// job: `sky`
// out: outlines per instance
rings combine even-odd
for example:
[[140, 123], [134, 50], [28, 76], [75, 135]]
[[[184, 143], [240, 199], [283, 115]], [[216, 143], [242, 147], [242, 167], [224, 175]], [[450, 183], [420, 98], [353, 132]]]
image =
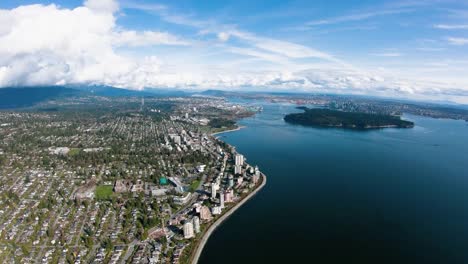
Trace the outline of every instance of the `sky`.
[[449, 101], [468, 104], [468, 0], [394, 0], [390, 1], [286, 0], [211, 0], [150, 1], [146, 0], [0, 0], [0, 87], [52, 85], [106, 85], [129, 89], [162, 88], [192, 90], [219, 89], [249, 91], [280, 91], [355, 94], [422, 100]]

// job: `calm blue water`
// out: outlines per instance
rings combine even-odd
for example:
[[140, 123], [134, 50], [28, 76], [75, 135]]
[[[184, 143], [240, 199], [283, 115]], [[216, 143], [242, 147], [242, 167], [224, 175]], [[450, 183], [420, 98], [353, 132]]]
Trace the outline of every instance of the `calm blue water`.
[[268, 177], [268, 184], [261, 192], [233, 215], [212, 235], [200, 259], [200, 263], [435, 263], [468, 263], [468, 123], [463, 121], [441, 120], [411, 116], [404, 117], [417, 123], [414, 129], [392, 129], [365, 131], [311, 128], [286, 124], [282, 119], [285, 114], [296, 111], [293, 105], [265, 104], [263, 114], [240, 121], [248, 127], [237, 132], [223, 134], [222, 138], [243, 153], [251, 164], [258, 164]]

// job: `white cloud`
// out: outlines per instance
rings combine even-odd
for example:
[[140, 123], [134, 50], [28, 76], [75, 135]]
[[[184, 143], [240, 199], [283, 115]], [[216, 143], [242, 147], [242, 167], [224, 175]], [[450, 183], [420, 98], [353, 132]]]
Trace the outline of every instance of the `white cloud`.
[[230, 34], [226, 32], [219, 32], [218, 35], [217, 34], [219, 40], [223, 42], [225, 42], [229, 40], [230, 36]]
[[468, 45], [468, 38], [463, 38], [451, 37], [449, 38], [448, 39], [449, 43], [453, 45], [463, 46], [464, 45]]
[[388, 52], [384, 53], [374, 53], [371, 55], [382, 57], [401, 57], [402, 55], [401, 53], [395, 52]]
[[257, 49], [248, 48], [232, 47], [228, 47], [226, 51], [233, 53], [257, 58], [263, 60], [280, 64], [283, 64], [288, 63], [287, 62], [286, 58], [280, 55], [257, 50]]
[[160, 4], [156, 4], [152, 3], [153, 4], [143, 3], [138, 3], [130, 1], [122, 1], [121, 3], [121, 7], [126, 9], [130, 9], [141, 10], [149, 12], [160, 12], [167, 9], [168, 8], [164, 5]]
[[326, 19], [311, 21], [307, 22], [305, 26], [314, 26], [325, 25], [336, 24], [346, 22], [352, 22], [365, 20], [376, 17], [405, 13], [413, 11], [409, 9], [389, 9], [387, 10], [383, 10], [367, 12], [356, 13], [348, 15], [339, 16]]
[[84, 2], [84, 6], [94, 11], [109, 13], [113, 13], [117, 11], [119, 8], [119, 6], [117, 2], [113, 0], [87, 0]]
[[310, 28], [314, 26], [327, 25], [338, 24], [348, 22], [354, 22], [367, 20], [380, 17], [396, 15], [415, 12], [420, 11], [422, 7], [435, 6], [444, 2], [439, 0], [431, 1], [432, 0], [426, 1], [406, 1], [388, 1], [388, 2], [378, 6], [375, 6], [371, 9], [356, 11], [351, 13], [333, 17], [306, 22], [305, 26]]
[[[10, 10], [0, 10], [0, 41], [0, 87], [20, 85], [94, 83], [127, 86], [134, 88], [141, 88], [144, 84], [134, 81], [142, 79], [132, 75], [141, 74], [140, 68], [145, 67], [144, 61], [120, 55], [115, 51], [114, 47], [133, 47], [157, 45], [188, 45], [188, 42], [168, 33], [151, 31], [128, 31], [117, 27], [114, 14], [119, 6], [113, 1], [87, 0], [83, 6], [72, 9], [59, 8], [55, 5], [33, 5], [23, 6]], [[154, 72], [144, 74], [156, 74]]]
[[328, 60], [332, 58], [332, 56], [328, 54], [305, 46], [283, 41], [271, 39], [262, 38], [258, 38], [253, 40], [258, 48], [266, 50], [272, 52], [276, 53], [281, 54], [290, 58], [317, 58], [324, 59]]
[[141, 32], [133, 31], [121, 31], [114, 34], [113, 44], [117, 46], [125, 46], [136, 47], [158, 45], [181, 45], [183, 46], [190, 45], [190, 42], [183, 40], [178, 37], [166, 32], [145, 31]]
[[[100, 84], [137, 89], [146, 87], [189, 88], [195, 89], [220, 88], [232, 89], [250, 87], [273, 89], [392, 95], [430, 95], [443, 94], [454, 96], [458, 93], [466, 95], [466, 81], [462, 77], [453, 82], [437, 82], [433, 80], [418, 80], [414, 78], [403, 78], [399, 72], [363, 70], [348, 64], [329, 53], [304, 45], [240, 30], [234, 25], [227, 25], [208, 20], [195, 19], [176, 14], [170, 14], [167, 7], [158, 5], [132, 6], [154, 12], [164, 12], [164, 21], [193, 28], [203, 37], [195, 43], [170, 33], [156, 30], [138, 31], [125, 29], [119, 26], [115, 16], [119, 7], [115, 1], [88, 0], [81, 6], [73, 9], [61, 8], [55, 5], [29, 5], [7, 10], [0, 10], [0, 87], [26, 85]], [[151, 56], [134, 57], [128, 54], [138, 53], [143, 46], [173, 45], [175, 52], [167, 52]], [[385, 50], [377, 56], [395, 57], [401, 55], [394, 50]], [[450, 43], [461, 45], [468, 44], [468, 40], [461, 38], [449, 38]], [[378, 14], [368, 14], [345, 19], [364, 19]], [[215, 40], [202, 40], [211, 37]]]
[[234, 36], [242, 40], [247, 41], [252, 45], [259, 49], [284, 56], [290, 58], [296, 59], [303, 58], [317, 58], [327, 60], [333, 60], [333, 57], [327, 53], [316, 50], [309, 47], [285, 41], [270, 38], [260, 37], [248, 32], [243, 32], [234, 30], [230, 32], [230, 35]]
[[453, 30], [468, 29], [468, 24], [455, 24], [451, 25], [445, 24], [436, 24], [438, 25], [434, 25], [434, 28], [440, 29]]
[[[147, 11], [155, 12], [165, 21], [171, 23], [200, 29], [200, 34], [205, 35], [213, 32], [220, 41], [225, 42], [234, 37], [244, 41], [249, 45], [261, 50], [266, 51], [291, 58], [318, 58], [328, 60], [335, 60], [332, 56], [324, 52], [319, 51], [303, 45], [296, 44], [291, 42], [264, 37], [260, 37], [255, 34], [250, 32], [237, 30], [235, 26], [231, 25], [227, 25], [210, 20], [202, 20], [187, 16], [175, 14], [171, 14], [166, 6], [164, 9], [151, 9], [144, 7], [138, 8], [138, 5], [133, 4], [129, 4], [132, 8], [136, 8]], [[259, 50], [258, 52], [263, 52]]]

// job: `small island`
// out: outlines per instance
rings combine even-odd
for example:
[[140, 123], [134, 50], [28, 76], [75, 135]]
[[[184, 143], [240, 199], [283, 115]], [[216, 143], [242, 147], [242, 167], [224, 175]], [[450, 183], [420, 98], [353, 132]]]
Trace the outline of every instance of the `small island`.
[[409, 121], [403, 120], [398, 116], [378, 114], [374, 114], [357, 112], [347, 112], [327, 109], [317, 108], [298, 107], [298, 109], [304, 110], [304, 113], [295, 113], [289, 114], [284, 117], [285, 121], [292, 124], [297, 124], [307, 126], [334, 127], [338, 127], [352, 129], [369, 129], [392, 128], [410, 128], [414, 127], [414, 123]]

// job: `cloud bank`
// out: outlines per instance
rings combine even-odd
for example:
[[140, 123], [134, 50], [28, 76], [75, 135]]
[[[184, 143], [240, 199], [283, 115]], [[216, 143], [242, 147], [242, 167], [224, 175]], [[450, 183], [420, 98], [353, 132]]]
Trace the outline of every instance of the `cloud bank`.
[[135, 47], [157, 45], [188, 45], [188, 42], [166, 32], [150, 31], [141, 32], [121, 29], [116, 24], [116, 18], [114, 14], [118, 9], [117, 3], [111, 0], [86, 0], [83, 6], [72, 9], [66, 9], [53, 5], [33, 5], [23, 6], [10, 10], [0, 10], [0, 86], [39, 85], [49, 84], [53, 85], [74, 84], [104, 84], [126, 86], [134, 88], [141, 88], [145, 83], [139, 80], [145, 77], [141, 74], [151, 74], [156, 73], [158, 66], [158, 61], [150, 57], [140, 60], [124, 56], [116, 52], [116, 47]]
[[[86, 85], [96, 84], [135, 89], [149, 87], [195, 89], [217, 88], [222, 89], [269, 89], [301, 91], [350, 93], [417, 98], [443, 98], [467, 103], [468, 89], [459, 83], [409, 78], [384, 70], [359, 68], [340, 59], [335, 55], [303, 45], [240, 30], [234, 25], [225, 25], [211, 21], [197, 20], [169, 13], [168, 7], [160, 5], [126, 5], [131, 8], [152, 12], [168, 23], [192, 28], [198, 32], [191, 39], [170, 32], [155, 30], [136, 30], [124, 28], [118, 24], [118, 18], [122, 11], [115, 0], [85, 0], [83, 5], [75, 8], [65, 8], [55, 5], [28, 5], [6, 10], [0, 8], [0, 87], [21, 86], [81, 84]], [[357, 15], [310, 23], [316, 25], [354, 21], [391, 14], [383, 12]], [[463, 38], [449, 38], [449, 42], [456, 45], [467, 45], [468, 41]], [[378, 57], [399, 57], [404, 55], [397, 52], [371, 54]], [[153, 47], [168, 47], [170, 52], [154, 51]], [[438, 25], [439, 29], [463, 28], [459, 26]], [[151, 50], [138, 55], [133, 54], [147, 48]], [[214, 57], [209, 61], [206, 56]]]

